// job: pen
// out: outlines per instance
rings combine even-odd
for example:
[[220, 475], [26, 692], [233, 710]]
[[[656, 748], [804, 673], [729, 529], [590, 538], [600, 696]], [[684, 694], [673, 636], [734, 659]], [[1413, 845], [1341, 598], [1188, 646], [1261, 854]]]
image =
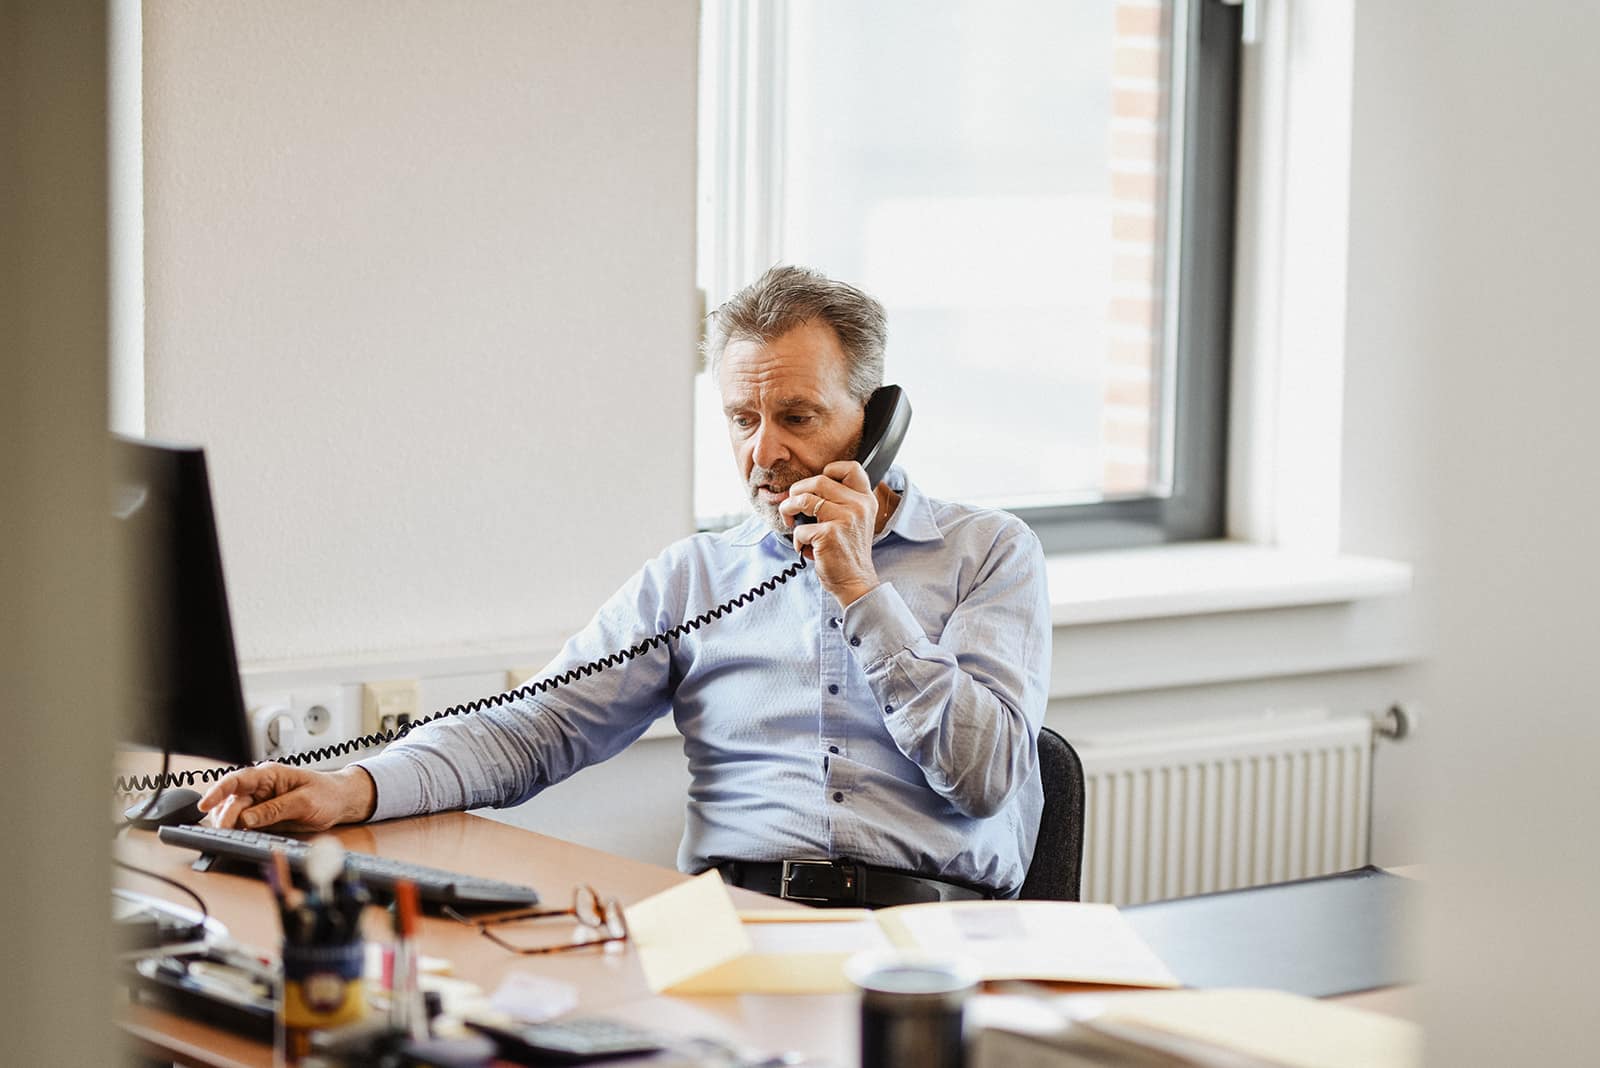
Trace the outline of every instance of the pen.
[[271, 861], [263, 864], [264, 873], [268, 883], [281, 909], [287, 906], [286, 896], [292, 885], [287, 859], [281, 851], [273, 850], [271, 854]]
[[342, 914], [336, 906], [334, 886], [345, 866], [345, 852], [336, 840], [322, 835], [311, 842], [304, 859], [303, 872], [311, 888], [309, 900], [314, 916], [314, 942], [323, 945], [341, 944], [347, 940], [342, 923]]
[[415, 937], [419, 910], [419, 900], [416, 885], [409, 880], [398, 879], [394, 887], [398, 936], [395, 944], [391, 986], [391, 1027], [416, 1039], [426, 1039], [428, 1035], [428, 1022], [418, 986]]
[[364, 886], [344, 872], [335, 883], [335, 903], [344, 940], [349, 940], [359, 937], [361, 914], [371, 900]]
[[300, 943], [308, 942], [313, 936], [314, 916], [303, 904], [303, 896], [293, 885], [287, 858], [281, 851], [273, 850], [270, 863], [263, 863], [264, 874], [277, 902], [285, 940]]

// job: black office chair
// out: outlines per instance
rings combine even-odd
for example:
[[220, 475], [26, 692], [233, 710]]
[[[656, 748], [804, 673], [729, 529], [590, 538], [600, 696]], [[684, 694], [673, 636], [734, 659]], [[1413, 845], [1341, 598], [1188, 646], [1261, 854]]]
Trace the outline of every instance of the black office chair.
[[1044, 803], [1034, 854], [1019, 894], [1020, 899], [1078, 901], [1080, 896], [1085, 820], [1085, 789], [1082, 765], [1074, 749], [1059, 733], [1042, 726], [1038, 739], [1038, 758], [1043, 785]]

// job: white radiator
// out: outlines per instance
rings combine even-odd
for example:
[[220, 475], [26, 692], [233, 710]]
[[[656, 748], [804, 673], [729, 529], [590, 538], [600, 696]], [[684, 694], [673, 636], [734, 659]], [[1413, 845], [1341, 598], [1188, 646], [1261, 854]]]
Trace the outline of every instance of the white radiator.
[[1203, 734], [1191, 725], [1155, 733], [1068, 737], [1080, 754], [1086, 773], [1086, 817], [1082, 899], [1124, 905], [1317, 875], [1367, 864], [1373, 725], [1368, 719], [1308, 714], [1208, 727]]

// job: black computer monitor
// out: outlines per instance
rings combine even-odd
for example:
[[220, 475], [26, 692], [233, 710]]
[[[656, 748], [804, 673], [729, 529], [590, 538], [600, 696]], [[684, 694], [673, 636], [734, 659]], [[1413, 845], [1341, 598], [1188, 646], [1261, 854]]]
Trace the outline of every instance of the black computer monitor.
[[201, 448], [112, 436], [115, 540], [126, 587], [123, 592], [124, 624], [131, 655], [126, 741], [232, 763], [249, 763], [252, 753], [228, 606], [205, 457]]

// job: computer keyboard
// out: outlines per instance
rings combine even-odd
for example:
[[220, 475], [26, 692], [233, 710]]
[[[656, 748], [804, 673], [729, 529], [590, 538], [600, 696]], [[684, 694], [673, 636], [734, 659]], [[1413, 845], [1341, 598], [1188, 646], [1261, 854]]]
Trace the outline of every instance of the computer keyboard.
[[[539, 894], [531, 887], [448, 871], [357, 852], [346, 852], [346, 868], [379, 898], [391, 898], [395, 880], [404, 878], [416, 884], [422, 902], [466, 908], [512, 907], [538, 904]], [[292, 871], [300, 874], [309, 845], [303, 840], [265, 832], [195, 825], [159, 827], [158, 836], [162, 842], [195, 850], [214, 857], [244, 862], [254, 871], [277, 851], [285, 855]]]

